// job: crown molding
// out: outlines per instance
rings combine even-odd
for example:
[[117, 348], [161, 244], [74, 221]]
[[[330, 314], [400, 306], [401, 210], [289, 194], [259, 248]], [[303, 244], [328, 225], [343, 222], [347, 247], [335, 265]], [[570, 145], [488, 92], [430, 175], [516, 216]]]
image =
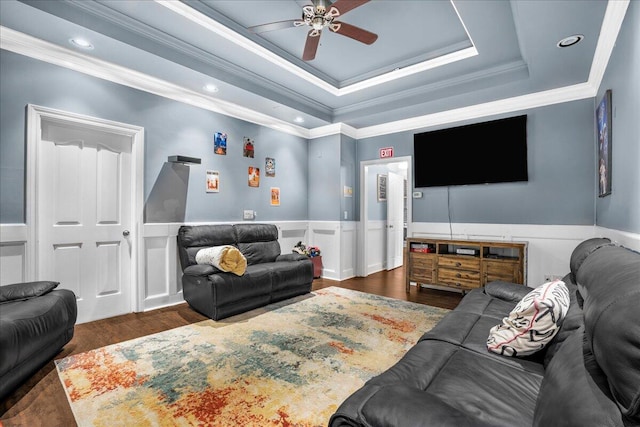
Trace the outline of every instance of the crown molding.
[[338, 97], [353, 93], [398, 79], [478, 55], [478, 52], [454, 4], [450, 1], [464, 29], [472, 46], [409, 66], [401, 68], [342, 87], [337, 87], [320, 78], [308, 71], [294, 64], [244, 36], [188, 5], [174, 0], [153, 0], [175, 13], [239, 46], [248, 52], [256, 55], [266, 60], [290, 73], [331, 94]]
[[71, 50], [33, 37], [0, 25], [0, 48], [99, 78], [208, 110], [305, 138], [309, 138], [309, 130], [251, 109], [226, 101], [214, 98], [149, 75]]
[[211, 111], [243, 120], [307, 139], [312, 139], [335, 134], [343, 134], [355, 139], [360, 139], [419, 129], [457, 122], [595, 97], [598, 91], [626, 13], [630, 0], [609, 0], [588, 81], [583, 83], [450, 110], [356, 129], [344, 123], [338, 123], [311, 129], [304, 128], [227, 101], [219, 100], [151, 76], [77, 52], [47, 42], [0, 25], [0, 48], [106, 80], [151, 93]]

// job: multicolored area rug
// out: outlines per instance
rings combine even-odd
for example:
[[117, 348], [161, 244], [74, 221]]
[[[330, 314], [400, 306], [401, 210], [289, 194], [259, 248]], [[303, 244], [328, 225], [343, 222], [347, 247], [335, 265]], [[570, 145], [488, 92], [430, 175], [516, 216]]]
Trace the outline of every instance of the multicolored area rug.
[[58, 372], [77, 422], [81, 426], [326, 426], [330, 417], [341, 403], [368, 380], [396, 363], [422, 334], [434, 326], [448, 310], [332, 287], [218, 322], [209, 320], [79, 354], [56, 361]]

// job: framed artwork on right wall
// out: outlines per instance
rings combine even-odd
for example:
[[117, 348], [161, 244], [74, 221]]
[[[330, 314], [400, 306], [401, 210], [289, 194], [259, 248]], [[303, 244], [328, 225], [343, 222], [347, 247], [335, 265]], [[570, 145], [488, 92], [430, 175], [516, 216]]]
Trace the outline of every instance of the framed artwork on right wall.
[[596, 114], [598, 159], [597, 171], [598, 177], [598, 197], [604, 197], [611, 194], [611, 185], [612, 159], [611, 155], [612, 147], [612, 91], [607, 89], [596, 110]]

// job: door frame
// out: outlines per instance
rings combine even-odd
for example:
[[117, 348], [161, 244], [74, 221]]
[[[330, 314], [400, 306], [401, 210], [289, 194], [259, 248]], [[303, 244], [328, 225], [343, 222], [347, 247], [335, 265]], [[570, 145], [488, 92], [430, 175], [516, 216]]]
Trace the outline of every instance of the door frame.
[[144, 298], [143, 292], [144, 272], [140, 262], [143, 258], [143, 207], [144, 127], [137, 126], [31, 104], [27, 104], [26, 182], [26, 223], [27, 229], [26, 258], [26, 276], [29, 281], [43, 279], [38, 277], [38, 269], [39, 261], [37, 257], [38, 233], [37, 225], [38, 207], [37, 181], [39, 164], [38, 153], [38, 146], [41, 141], [42, 122], [63, 123], [82, 128], [115, 134], [127, 137], [131, 140], [131, 202], [131, 223], [133, 229], [131, 235], [131, 262], [130, 283], [132, 287], [130, 306], [133, 311], [142, 311]]
[[412, 236], [412, 198], [409, 196], [412, 185], [410, 185], [413, 176], [412, 171], [412, 156], [403, 156], [401, 157], [396, 157], [364, 161], [360, 161], [360, 229], [358, 247], [358, 264], [361, 278], [368, 276], [367, 259], [368, 261], [368, 229], [367, 225], [368, 221], [367, 202], [368, 204], [366, 167], [406, 161], [408, 167], [407, 172], [407, 236]]

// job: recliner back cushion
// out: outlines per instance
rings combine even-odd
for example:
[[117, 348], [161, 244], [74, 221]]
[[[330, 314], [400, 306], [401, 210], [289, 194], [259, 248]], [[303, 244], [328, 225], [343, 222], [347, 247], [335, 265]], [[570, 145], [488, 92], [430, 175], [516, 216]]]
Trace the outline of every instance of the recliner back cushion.
[[195, 258], [198, 251], [203, 248], [226, 245], [234, 245], [236, 236], [233, 225], [198, 225], [196, 226], [181, 226], [178, 232], [178, 248], [181, 264], [183, 269], [190, 265], [197, 264]]
[[577, 272], [576, 283], [584, 301], [583, 305], [585, 332], [591, 350], [597, 363], [606, 375], [612, 395], [624, 415], [640, 425], [640, 254], [618, 246], [606, 246], [595, 251], [586, 258]]
[[579, 268], [587, 257], [594, 251], [604, 246], [612, 245], [610, 239], [606, 238], [592, 238], [582, 242], [573, 250], [570, 260], [570, 273], [572, 281], [575, 282], [575, 276]]
[[623, 425], [622, 417], [615, 403], [611, 399], [606, 382], [606, 378], [593, 359], [587, 343], [583, 341], [585, 328], [581, 327], [570, 335], [559, 349], [547, 367], [539, 392], [534, 413], [533, 427], [562, 426], [605, 426], [610, 427]]
[[234, 226], [238, 248], [246, 258], [248, 265], [252, 265], [261, 263], [272, 262], [280, 255], [281, 251], [278, 241], [278, 230], [276, 226], [271, 224], [238, 224]]

